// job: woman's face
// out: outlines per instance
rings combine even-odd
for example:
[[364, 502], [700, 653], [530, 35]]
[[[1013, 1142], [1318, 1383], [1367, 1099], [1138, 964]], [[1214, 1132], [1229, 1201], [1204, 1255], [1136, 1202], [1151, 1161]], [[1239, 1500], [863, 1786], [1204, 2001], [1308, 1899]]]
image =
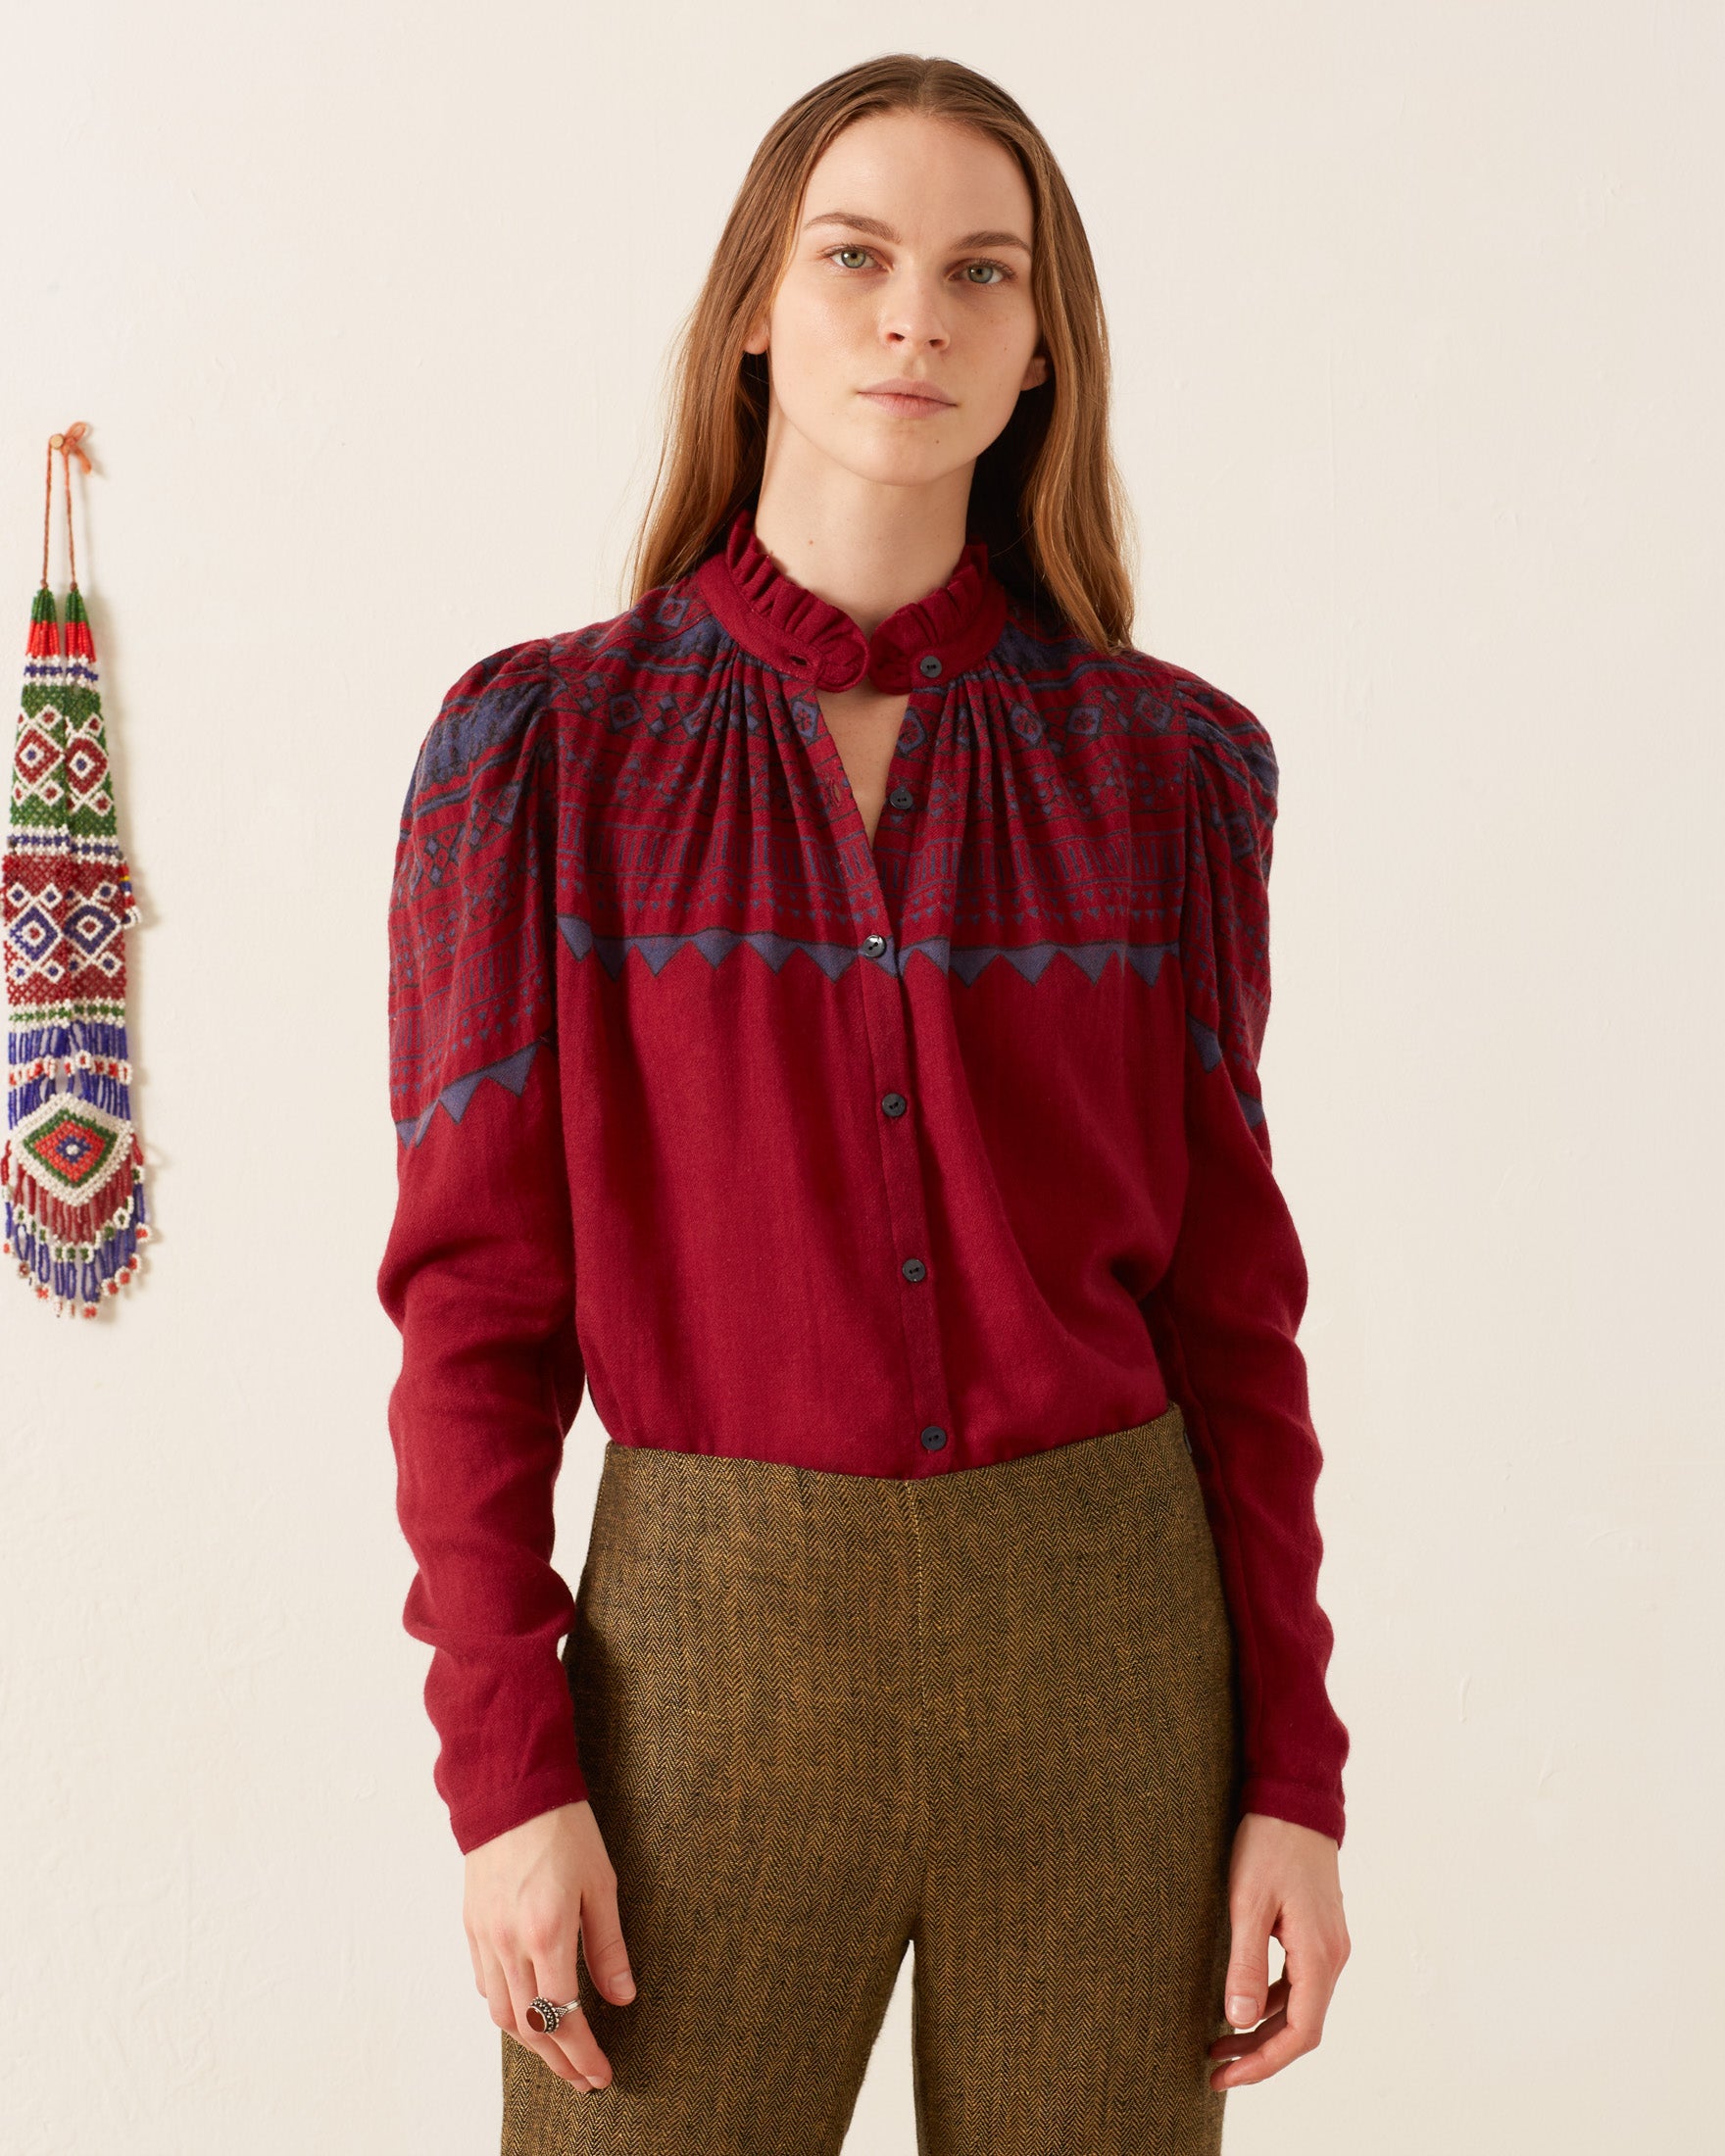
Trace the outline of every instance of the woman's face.
[[[800, 210], [794, 254], [769, 310], [745, 349], [770, 353], [769, 454], [829, 460], [861, 478], [894, 486], [927, 484], [970, 464], [1004, 431], [1019, 394], [1047, 377], [1031, 290], [1032, 203], [1020, 168], [1006, 147], [966, 125], [894, 112], [857, 121], [830, 144], [813, 170]], [[908, 403], [879, 392], [878, 386], [903, 380], [940, 401]]]

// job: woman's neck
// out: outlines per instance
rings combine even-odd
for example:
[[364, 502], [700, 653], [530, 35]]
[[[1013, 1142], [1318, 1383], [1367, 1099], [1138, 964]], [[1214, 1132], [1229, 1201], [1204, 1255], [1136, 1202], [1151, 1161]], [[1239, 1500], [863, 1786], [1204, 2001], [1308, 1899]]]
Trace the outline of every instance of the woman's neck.
[[797, 583], [845, 612], [866, 638], [893, 612], [940, 588], [953, 574], [964, 546], [972, 466], [965, 466], [928, 486], [895, 487], [866, 480], [820, 458], [818, 469], [799, 468], [806, 462], [780, 444], [767, 458], [754, 522], [757, 539], [780, 569]]

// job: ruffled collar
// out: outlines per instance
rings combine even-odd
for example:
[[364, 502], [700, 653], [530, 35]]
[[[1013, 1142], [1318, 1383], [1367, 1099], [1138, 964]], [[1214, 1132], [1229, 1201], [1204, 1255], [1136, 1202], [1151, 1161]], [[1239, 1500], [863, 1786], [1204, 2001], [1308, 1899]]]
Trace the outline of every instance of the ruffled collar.
[[895, 611], [867, 639], [847, 612], [799, 584], [777, 565], [755, 535], [753, 508], [746, 505], [731, 521], [723, 548], [701, 564], [694, 576], [713, 610], [737, 642], [765, 662], [818, 689], [841, 691], [866, 680], [884, 692], [935, 687], [980, 662], [994, 646], [1007, 619], [1008, 596], [989, 566], [986, 541], [970, 539], [946, 585]]

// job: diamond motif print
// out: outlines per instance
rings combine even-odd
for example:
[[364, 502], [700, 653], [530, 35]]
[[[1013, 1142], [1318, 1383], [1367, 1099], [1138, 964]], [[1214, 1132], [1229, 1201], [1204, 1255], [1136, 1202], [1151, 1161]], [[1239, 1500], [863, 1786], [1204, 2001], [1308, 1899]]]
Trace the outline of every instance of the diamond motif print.
[[11, 923], [9, 939], [24, 956], [32, 960], [38, 960], [57, 941], [59, 932], [57, 925], [40, 906], [30, 906]]
[[90, 743], [80, 740], [70, 749], [66, 761], [67, 770], [75, 790], [81, 793], [86, 792], [106, 775], [107, 760]]
[[117, 1135], [69, 1108], [45, 1123], [25, 1141], [26, 1150], [70, 1186], [78, 1187], [95, 1175], [107, 1160], [117, 1142]]
[[55, 755], [54, 744], [38, 730], [31, 728], [22, 734], [17, 747], [17, 769], [32, 781], [52, 766]]
[[66, 921], [64, 933], [88, 956], [93, 956], [115, 935], [118, 925], [113, 915], [94, 906], [86, 905], [76, 908]]

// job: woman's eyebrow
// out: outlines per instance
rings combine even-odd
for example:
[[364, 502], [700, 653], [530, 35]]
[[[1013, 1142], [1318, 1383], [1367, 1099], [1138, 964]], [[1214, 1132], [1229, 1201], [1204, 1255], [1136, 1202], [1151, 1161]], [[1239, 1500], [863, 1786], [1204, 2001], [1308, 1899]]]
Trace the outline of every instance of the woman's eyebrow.
[[[806, 231], [818, 224], [838, 224], [858, 229], [893, 244], [899, 243], [900, 235], [882, 220], [854, 213], [834, 211], [810, 218], [802, 228]], [[953, 244], [961, 248], [987, 246], [1017, 248], [1028, 256], [1031, 252], [1030, 246], [1014, 233], [1006, 230], [982, 229], [963, 236]]]

